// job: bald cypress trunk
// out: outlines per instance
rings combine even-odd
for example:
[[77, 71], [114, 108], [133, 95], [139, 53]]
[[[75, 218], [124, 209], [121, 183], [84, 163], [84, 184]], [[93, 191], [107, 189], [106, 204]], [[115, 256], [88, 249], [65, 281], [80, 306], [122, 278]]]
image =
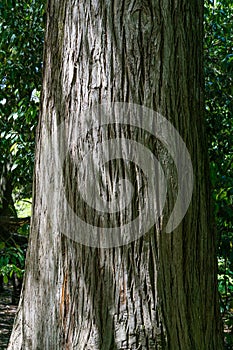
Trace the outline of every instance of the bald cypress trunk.
[[[144, 2], [136, 1], [91, 1], [49, 0], [48, 5], [44, 60], [44, 74], [40, 120], [38, 130], [34, 184], [33, 216], [23, 291], [8, 350], [31, 349], [78, 350], [147, 349], [192, 350], [222, 350], [216, 283], [216, 264], [210, 202], [207, 150], [204, 131], [203, 110], [202, 41], [203, 1], [178, 1], [158, 0]], [[126, 149], [123, 138], [132, 139], [148, 148], [159, 160], [166, 176], [168, 189], [162, 215], [145, 234], [139, 235], [135, 226], [135, 239], [126, 240], [124, 244], [110, 244], [89, 240], [89, 244], [82, 244], [89, 232], [83, 232], [83, 227], [75, 225], [75, 233], [71, 233], [73, 217], [62, 199], [66, 199], [72, 212], [94, 227], [120, 227], [135, 219], [140, 211], [147, 193], [146, 186], [152, 176], [144, 177], [139, 165], [120, 157], [116, 161], [110, 160], [102, 172], [110, 187], [114, 187], [114, 179], [127, 178], [134, 186], [133, 204], [128, 212], [124, 211], [123, 215], [114, 212], [104, 213], [85, 204], [84, 198], [78, 194], [77, 175], [83, 155], [103, 142], [119, 138], [122, 155]], [[167, 234], [166, 228], [179, 191], [174, 161], [165, 145], [147, 130], [141, 130], [133, 124], [133, 112], [127, 125], [112, 124], [95, 127], [95, 110], [92, 114], [91, 127], [88, 133], [81, 133], [85, 121], [83, 116], [86, 110], [104, 102], [105, 111], [112, 111], [112, 102], [134, 103], [156, 111], [170, 122], [183, 138], [192, 161], [194, 180], [192, 199], [183, 221]], [[90, 178], [91, 166], [83, 174], [85, 181], [98, 181]], [[62, 166], [62, 191], [59, 186], [58, 163]], [[111, 197], [109, 186], [105, 192], [107, 200]]]

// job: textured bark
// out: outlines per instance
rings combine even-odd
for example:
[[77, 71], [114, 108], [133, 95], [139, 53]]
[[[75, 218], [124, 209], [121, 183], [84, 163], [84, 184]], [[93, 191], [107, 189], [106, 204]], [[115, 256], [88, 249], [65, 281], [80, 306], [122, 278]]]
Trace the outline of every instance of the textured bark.
[[[222, 348], [216, 285], [216, 265], [208, 183], [209, 178], [203, 117], [202, 35], [203, 3], [195, 0], [177, 1], [160, 0], [146, 1], [92, 1], [50, 0], [48, 5], [44, 60], [44, 73], [41, 114], [38, 130], [34, 187], [34, 209], [23, 292], [8, 350], [55, 349], [100, 350], [121, 349], [218, 350]], [[138, 103], [159, 112], [172, 122], [183, 138], [191, 155], [195, 178], [192, 201], [184, 220], [172, 234], [166, 234], [163, 229], [176, 200], [177, 188], [170, 176], [175, 175], [174, 165], [161, 145], [150, 138], [146, 133], [140, 136], [145, 144], [152, 148], [166, 168], [166, 176], [170, 177], [168, 196], [165, 209], [159, 227], [155, 227], [143, 237], [125, 246], [109, 249], [90, 248], [74, 242], [60, 232], [54, 231], [47, 214], [49, 202], [54, 201], [54, 216], [59, 218], [63, 211], [62, 204], [50, 196], [55, 176], [56, 140], [52, 138], [53, 149], [43, 153], [44, 136], [46, 131], [52, 133], [56, 125], [65, 121], [66, 133], [70, 132], [85, 108], [101, 102], [108, 104], [115, 101]], [[64, 167], [67, 194], [73, 207], [82, 212], [82, 203], [74, 198], [75, 181], [69, 159]], [[137, 184], [137, 167], [120, 163], [115, 167]], [[120, 133], [135, 137], [132, 130], [121, 127]], [[87, 218], [98, 222], [97, 213], [87, 212]], [[102, 138], [111, 131], [104, 129], [100, 130]], [[118, 216], [115, 221], [121, 224], [124, 218]]]

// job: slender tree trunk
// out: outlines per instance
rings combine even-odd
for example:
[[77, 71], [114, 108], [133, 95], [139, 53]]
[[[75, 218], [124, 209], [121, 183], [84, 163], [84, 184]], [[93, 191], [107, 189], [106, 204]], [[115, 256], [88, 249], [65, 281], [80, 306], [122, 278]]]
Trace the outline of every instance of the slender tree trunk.
[[[186, 0], [181, 2], [164, 0], [142, 1], [92, 1], [50, 0], [48, 6], [44, 61], [44, 74], [41, 115], [38, 131], [34, 185], [34, 209], [23, 291], [8, 350], [33, 349], [62, 350], [66, 349], [117, 350], [123, 349], [222, 350], [216, 283], [216, 265], [210, 203], [208, 165], [203, 116], [202, 35], [203, 1]], [[165, 169], [168, 185], [168, 191], [165, 208], [159, 222], [143, 236], [126, 245], [110, 248], [89, 247], [76, 242], [59, 231], [59, 220], [69, 224], [70, 217], [64, 214], [64, 202], [58, 200], [61, 193], [56, 190], [57, 180], [56, 163], [62, 143], [56, 133], [58, 126], [62, 125], [62, 132], [72, 139], [73, 131], [82, 122], [82, 111], [99, 103], [105, 103], [106, 107], [117, 101], [135, 103], [152, 109], [160, 113], [170, 121], [179, 132], [186, 144], [192, 160], [194, 175], [194, 184], [192, 200], [187, 213], [181, 224], [170, 235], [164, 231], [177, 196], [177, 178], [171, 158], [159, 141], [154, 140], [147, 132], [141, 133], [126, 126], [116, 128], [107, 126], [99, 128], [99, 136], [95, 136], [95, 130], [85, 139], [91, 150], [95, 142], [121, 135], [138, 140], [153, 150]], [[82, 199], [76, 197], [75, 173], [71, 150], [69, 156], [64, 159], [63, 170], [67, 199], [76, 213], [96, 225], [101, 222], [97, 212], [84, 205]], [[137, 166], [121, 161], [109, 164], [110, 186], [113, 182], [111, 173], [119, 173], [119, 177], [127, 175], [136, 188], [141, 188], [138, 178], [139, 171]], [[127, 219], [123, 216], [109, 216], [103, 217], [104, 225], [111, 219], [119, 226]], [[128, 218], [132, 219], [138, 209], [137, 197]], [[51, 148], [47, 148], [46, 137], [49, 137]]]
[[14, 206], [14, 202], [12, 196], [13, 187], [12, 186], [11, 177], [7, 170], [6, 171], [7, 166], [3, 166], [3, 169], [1, 169], [0, 176], [0, 217], [5, 216], [17, 217], [17, 213], [15, 208]]

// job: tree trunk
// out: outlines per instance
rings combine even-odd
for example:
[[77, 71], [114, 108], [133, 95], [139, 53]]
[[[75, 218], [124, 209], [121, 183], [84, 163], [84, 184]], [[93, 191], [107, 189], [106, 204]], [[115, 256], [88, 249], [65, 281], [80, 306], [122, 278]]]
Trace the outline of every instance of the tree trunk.
[[[48, 4], [44, 60], [44, 73], [41, 114], [38, 130], [35, 171], [33, 216], [23, 291], [8, 350], [32, 349], [77, 350], [149, 349], [216, 350], [222, 349], [222, 344], [217, 295], [216, 262], [210, 205], [209, 180], [206, 139], [204, 132], [203, 107], [202, 35], [203, 1], [181, 1], [155, 0], [146, 2], [136, 1], [92, 1], [50, 0]], [[169, 120], [183, 138], [191, 157], [194, 175], [193, 196], [184, 220], [170, 233], [166, 233], [166, 226], [176, 201], [178, 191], [177, 182], [179, 175], [175, 169], [175, 161], [164, 144], [148, 131], [135, 126], [131, 111], [128, 125], [113, 124], [96, 126], [96, 110], [91, 111], [89, 133], [81, 133], [86, 128], [83, 113], [99, 103], [104, 103], [104, 111], [112, 111], [112, 102], [134, 103], [155, 110]], [[162, 214], [146, 234], [139, 235], [140, 228], [135, 227], [135, 238], [108, 245], [108, 241], [93, 242], [88, 231], [83, 232], [83, 226], [73, 224], [73, 216], [67, 208], [66, 199], [73, 213], [94, 228], [120, 227], [135, 219], [148, 193], [145, 188], [153, 176], [145, 177], [138, 164], [124, 159], [125, 137], [146, 146], [159, 160], [167, 179], [167, 193]], [[133, 205], [121, 214], [91, 208], [78, 193], [78, 182], [76, 178], [85, 153], [91, 152], [103, 142], [117, 138], [123, 155], [115, 160], [109, 160], [100, 176], [108, 176], [108, 186], [104, 189], [109, 206], [112, 198], [110, 189], [115, 185], [114, 179], [128, 178], [136, 190], [132, 198]], [[83, 172], [84, 182], [98, 181], [93, 176], [91, 163], [90, 168]], [[60, 160], [63, 174], [60, 178], [58, 166]], [[157, 208], [160, 203], [154, 198], [153, 208]], [[91, 239], [85, 246], [82, 239]]]
[[3, 165], [1, 170], [0, 173], [0, 216], [12, 216], [17, 217], [17, 213], [16, 210], [14, 206], [14, 202], [12, 197], [12, 193], [13, 189], [11, 177], [7, 169], [7, 165]]

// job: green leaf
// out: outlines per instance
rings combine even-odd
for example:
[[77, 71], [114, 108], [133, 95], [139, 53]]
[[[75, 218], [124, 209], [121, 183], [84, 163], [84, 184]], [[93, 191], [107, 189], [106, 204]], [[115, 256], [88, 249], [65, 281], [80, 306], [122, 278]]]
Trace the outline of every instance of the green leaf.
[[4, 249], [5, 247], [5, 242], [0, 242], [0, 250]]
[[3, 277], [3, 280], [4, 284], [8, 284], [8, 278], [5, 274]]

